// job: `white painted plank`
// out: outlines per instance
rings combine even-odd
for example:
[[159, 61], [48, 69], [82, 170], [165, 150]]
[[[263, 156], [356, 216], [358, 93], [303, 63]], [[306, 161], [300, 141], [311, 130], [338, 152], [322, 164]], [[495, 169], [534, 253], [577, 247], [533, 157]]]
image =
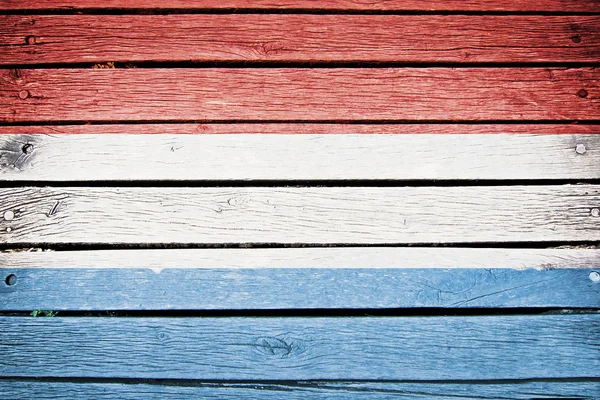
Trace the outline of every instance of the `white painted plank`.
[[536, 269], [600, 268], [600, 249], [535, 249], [513, 248], [447, 248], [413, 247], [318, 247], [314, 248], [232, 248], [184, 249], [118, 250], [11, 252], [0, 253], [0, 267], [16, 271], [23, 269], [127, 269], [132, 268], [149, 269], [157, 273], [170, 269], [333, 269], [387, 269], [391, 268], [414, 269], [513, 269], [517, 270]]
[[431, 307], [498, 308], [515, 307], [592, 308], [600, 306], [600, 249], [510, 249], [349, 247], [343, 248], [196, 249], [178, 250], [115, 250], [0, 253], [0, 280], [11, 284], [0, 285], [0, 311], [63, 310], [83, 311], [96, 310], [150, 310], [351, 309], [416, 308]]
[[375, 135], [353, 134], [228, 134], [164, 135], [124, 134], [99, 135], [89, 134], [64, 135], [10, 134], [0, 136], [0, 180], [88, 181], [99, 180], [298, 180], [375, 179], [411, 180], [418, 179], [600, 179], [600, 135], [500, 134], [383, 134]]
[[0, 189], [0, 211], [4, 217], [0, 223], [0, 242], [5, 243], [242, 243], [248, 242], [283, 243], [403, 243], [537, 241], [587, 241], [600, 240], [600, 185], [562, 185], [558, 186], [390, 187], [287, 187], [146, 188], [32, 187]]

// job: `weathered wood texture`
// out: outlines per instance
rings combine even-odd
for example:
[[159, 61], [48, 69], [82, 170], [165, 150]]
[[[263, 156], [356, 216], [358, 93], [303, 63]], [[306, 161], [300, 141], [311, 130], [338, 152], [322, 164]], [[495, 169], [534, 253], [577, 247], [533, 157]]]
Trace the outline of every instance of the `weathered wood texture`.
[[0, 72], [0, 122], [41, 121], [97, 121], [236, 120], [301, 120], [305, 121], [344, 120], [400, 120], [404, 121], [453, 120], [483, 121], [488, 120], [600, 120], [600, 69], [590, 68], [466, 68], [460, 69], [438, 68], [337, 68], [333, 69], [255, 68], [244, 69], [209, 68], [205, 69], [44, 69], [4, 70]]
[[600, 134], [600, 124], [589, 123], [583, 124], [553, 124], [549, 123], [535, 124], [528, 123], [524, 124], [513, 123], [507, 124], [496, 123], [464, 124], [424, 123], [402, 124], [335, 123], [187, 123], [165, 124], [160, 123], [126, 124], [113, 123], [109, 124], [49, 125], [26, 125], [0, 126], [0, 135], [63, 134], [179, 134], [301, 134], [325, 135], [330, 134], [463, 134], [502, 134], [557, 135], [562, 134], [579, 135]]
[[[292, 127], [280, 127], [281, 135], [223, 134], [184, 135], [178, 134], [149, 135], [128, 133], [112, 135], [81, 134], [77, 135], [10, 134], [0, 136], [0, 180], [63, 181], [126, 180], [339, 180], [364, 179], [374, 180], [441, 179], [600, 179], [600, 134], [578, 135], [513, 135], [509, 134], [487, 135], [458, 134], [448, 135], [424, 134], [300, 134]], [[228, 125], [230, 133], [236, 131], [236, 125]], [[121, 126], [121, 132], [128, 132], [128, 126]], [[345, 129], [353, 133], [352, 125]]]
[[524, 2], [519, 0], [381, 0], [374, 1], [354, 0], [286, 0], [282, 1], [262, 0], [196, 0], [192, 2], [188, 0], [138, 0], [134, 2], [127, 0], [106, 0], [101, 2], [90, 0], [46, 0], [42, 1], [26, 0], [3, 0], [0, 4], [0, 10], [38, 10], [61, 9], [71, 10], [82, 9], [138, 9], [147, 8], [197, 10], [208, 9], [276, 9], [283, 10], [287, 9], [326, 10], [372, 10], [395, 11], [538, 11], [561, 12], [600, 12], [600, 6], [596, 0], [537, 0]]
[[600, 367], [600, 314], [563, 315], [460, 317], [230, 318], [62, 318], [0, 317], [0, 350], [2, 354], [0, 374], [6, 377], [156, 378], [164, 379], [243, 380], [329, 380], [478, 380], [556, 378], [596, 378]]
[[0, 189], [0, 209], [5, 215], [0, 224], [0, 242], [5, 243], [229, 243], [237, 242], [318, 243], [406, 243], [600, 240], [599, 217], [600, 185], [565, 185], [561, 186], [460, 187], [371, 187], [297, 188], [260, 187], [216, 188], [55, 188], [33, 187]]
[[73, 63], [116, 61], [292, 61], [298, 62], [329, 61], [456, 62], [595, 62], [600, 58], [600, 16], [459, 16], [325, 15], [235, 14], [231, 15], [203, 15], [37, 16], [0, 16], [0, 64]]
[[318, 248], [314, 249], [258, 249], [150, 250], [24, 253], [0, 254], [0, 278], [5, 284], [0, 284], [0, 310], [157, 310], [226, 309], [325, 309], [451, 307], [513, 307], [600, 308], [600, 250], [525, 250], [398, 248]]
[[386, 399], [415, 399], [431, 397], [437, 399], [460, 400], [507, 398], [518, 400], [530, 400], [534, 398], [569, 398], [581, 400], [597, 399], [597, 394], [600, 390], [600, 381], [579, 380], [571, 382], [561, 381], [533, 381], [498, 383], [435, 383], [341, 382], [315, 381], [291, 383], [260, 382], [238, 383], [227, 383], [177, 382], [173, 386], [158, 384], [83, 383], [31, 381], [13, 380], [0, 380], [0, 391], [9, 399], [33, 398], [43, 400], [90, 398], [103, 400], [164, 399], [264, 399], [281, 399], [283, 393], [286, 399], [298, 399], [323, 398], [336, 400], [355, 399], [381, 400]]

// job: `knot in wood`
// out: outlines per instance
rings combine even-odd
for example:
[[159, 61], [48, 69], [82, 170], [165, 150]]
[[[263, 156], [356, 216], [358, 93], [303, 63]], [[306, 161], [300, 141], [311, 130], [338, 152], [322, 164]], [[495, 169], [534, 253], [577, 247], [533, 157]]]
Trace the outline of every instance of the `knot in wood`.
[[295, 346], [293, 342], [288, 339], [281, 338], [275, 337], [261, 337], [256, 340], [254, 346], [259, 352], [268, 356], [273, 356], [282, 358], [287, 357], [294, 351]]
[[580, 35], [575, 35], [571, 36], [571, 41], [574, 43], [579, 43], [583, 40], [582, 39]]
[[581, 98], [585, 98], [589, 95], [588, 94], [587, 90], [583, 89], [580, 89], [577, 93], [577, 95]]

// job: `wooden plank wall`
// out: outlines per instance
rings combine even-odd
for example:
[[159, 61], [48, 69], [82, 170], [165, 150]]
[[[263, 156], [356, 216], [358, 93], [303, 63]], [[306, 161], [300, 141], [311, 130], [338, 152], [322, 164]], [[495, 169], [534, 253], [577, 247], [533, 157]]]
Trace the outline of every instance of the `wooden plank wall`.
[[279, 398], [385, 399], [392, 398], [597, 398], [600, 390], [600, 17], [599, 1], [433, 0], [382, 1], [108, 0], [5, 0], [0, 3], [0, 377], [0, 393], [10, 399]]

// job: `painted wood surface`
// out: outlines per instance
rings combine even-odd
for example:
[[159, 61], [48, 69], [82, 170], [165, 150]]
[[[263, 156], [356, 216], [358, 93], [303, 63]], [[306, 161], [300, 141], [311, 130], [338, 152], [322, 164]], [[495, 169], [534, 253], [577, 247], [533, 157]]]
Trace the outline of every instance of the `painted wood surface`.
[[[481, 179], [600, 179], [600, 135], [549, 135], [509, 134], [487, 135], [459, 134], [446, 135], [428, 134], [296, 134], [295, 126], [278, 128], [282, 134], [205, 134], [193, 135], [171, 134], [153, 135], [126, 133], [111, 135], [82, 134], [74, 135], [11, 134], [0, 136], [0, 180], [63, 181], [131, 180], [336, 180]], [[230, 132], [236, 132], [236, 125], [229, 125]], [[128, 126], [121, 126], [122, 132], [129, 132]], [[347, 126], [346, 131], [353, 132], [353, 126]]]
[[118, 383], [99, 383], [89, 382], [83, 383], [10, 380], [0, 380], [0, 391], [8, 398], [33, 398], [41, 400], [83, 398], [91, 398], [103, 400], [140, 399], [259, 399], [281, 399], [283, 393], [286, 399], [324, 398], [337, 400], [352, 399], [415, 399], [432, 397], [437, 399], [460, 400], [469, 400], [475, 398], [507, 398], [519, 400], [529, 400], [533, 398], [570, 398], [584, 400], [596, 399], [600, 388], [600, 382], [587, 380], [565, 381], [533, 381], [498, 383], [456, 383], [442, 382], [438, 383], [412, 382], [393, 383], [383, 382], [340, 382], [316, 381], [291, 383], [263, 382], [235, 383], [223, 382], [177, 382], [172, 385], [139, 383], [124, 384]]
[[190, 120], [217, 121], [236, 120], [366, 121], [371, 120], [408, 121], [456, 120], [469, 121], [512, 120], [600, 120], [600, 69], [590, 68], [381, 68], [336, 68], [332, 69], [290, 68], [221, 68], [183, 69], [38, 69], [4, 70], [0, 72], [0, 122], [47, 121], [165, 121]]
[[575, 250], [383, 248], [318, 248], [314, 249], [237, 249], [155, 250], [19, 253], [0, 254], [0, 277], [6, 282], [13, 275], [19, 284], [0, 286], [0, 309], [7, 310], [51, 309], [55, 310], [152, 309], [229, 309], [459, 307], [597, 307], [600, 303], [600, 284], [596, 284], [596, 269], [600, 269], [600, 251], [591, 249]]
[[192, 2], [188, 0], [137, 0], [133, 3], [127, 0], [107, 0], [100, 2], [89, 0], [46, 0], [42, 1], [24, 0], [3, 0], [0, 4], [0, 10], [38, 10], [61, 9], [66, 10], [89, 9], [119, 9], [123, 10], [148, 8], [194, 10], [211, 9], [237, 9], [322, 10], [371, 10], [394, 11], [521, 11], [530, 12], [534, 11], [555, 12], [600, 12], [600, 6], [596, 0], [537, 0], [524, 2], [519, 0], [379, 0], [372, 1], [356, 0], [288, 0], [274, 2], [270, 0], [254, 0], [250, 2], [246, 0], [196, 0]]
[[196, 188], [176, 187], [159, 188], [101, 187], [25, 187], [0, 189], [0, 208], [4, 217], [0, 223], [0, 242], [5, 243], [243, 243], [402, 243], [544, 241], [587, 241], [600, 240], [599, 217], [600, 185], [562, 185], [558, 186], [459, 187], [213, 187]]
[[70, 63], [156, 61], [278, 61], [295, 62], [333, 61], [444, 62], [462, 63], [467, 62], [596, 62], [600, 57], [600, 16], [451, 16], [343, 15], [283, 15], [279, 14], [177, 15], [68, 15], [0, 16], [0, 64]]
[[537, 249], [515, 248], [443, 248], [421, 247], [308, 247], [304, 248], [236, 248], [123, 250], [115, 250], [20, 252], [0, 252], [0, 265], [10, 271], [29, 269], [88, 269], [92, 270], [137, 268], [151, 270], [158, 274], [163, 270], [178, 269], [229, 269], [236, 270], [253, 269], [368, 269], [428, 269], [435, 268], [443, 270], [470, 269], [497, 269], [528, 270], [600, 268], [599, 248], [569, 248]]
[[221, 380], [330, 380], [476, 380], [562, 378], [596, 378], [600, 367], [600, 314], [448, 317], [428, 317], [264, 318], [108, 318], [88, 317], [64, 318], [0, 317], [0, 349], [3, 354], [0, 375], [7, 377], [145, 378]]
[[148, 250], [0, 253], [0, 311], [28, 310], [185, 310], [208, 309], [355, 309], [441, 307], [458, 308], [463, 307], [492, 308], [517, 307], [600, 308], [600, 250], [588, 249], [529, 250], [525, 249], [395, 248], [368, 248], [237, 249]]
[[490, 135], [494, 134], [537, 135], [579, 135], [600, 134], [600, 124], [594, 123], [579, 124], [549, 123], [540, 124], [524, 123], [512, 123], [508, 124], [494, 123], [465, 124], [437, 123], [370, 124], [364, 123], [270, 123], [251, 122], [253, 123], [180, 123], [166, 124], [160, 123], [126, 124], [112, 123], [108, 124], [50, 125], [24, 125], [0, 126], [0, 141], [3, 135], [60, 134], [183, 134], [308, 134], [318, 135], [339, 134], [481, 134]]

